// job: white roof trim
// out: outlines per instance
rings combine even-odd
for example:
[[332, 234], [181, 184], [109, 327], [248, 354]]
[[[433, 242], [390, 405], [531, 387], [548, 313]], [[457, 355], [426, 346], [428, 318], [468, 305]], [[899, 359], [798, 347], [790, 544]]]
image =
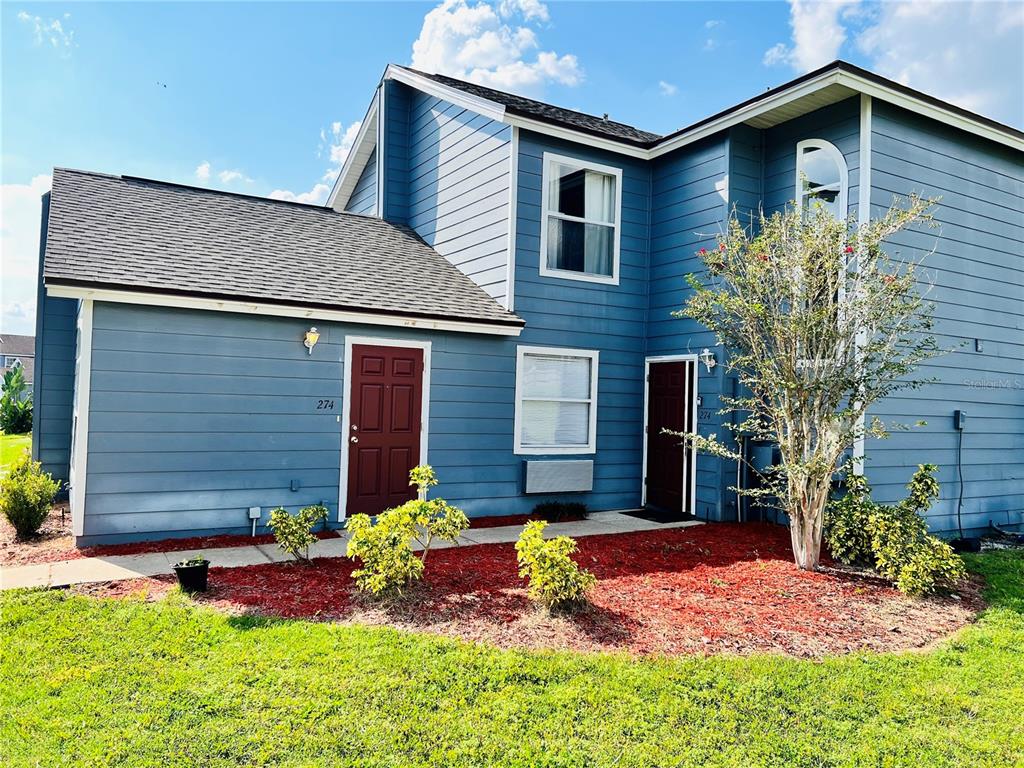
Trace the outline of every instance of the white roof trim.
[[377, 142], [378, 103], [380, 91], [378, 87], [361, 124], [355, 141], [345, 161], [326, 204], [339, 212], [343, 211], [356, 185], [364, 167]]
[[481, 115], [499, 122], [506, 122], [504, 105], [498, 103], [443, 84], [422, 75], [394, 65], [388, 65], [384, 75], [384, 80], [396, 80], [426, 93], [474, 111]]
[[652, 156], [651, 150], [646, 149], [600, 136], [555, 125], [519, 115], [508, 114], [503, 121], [507, 124], [539, 133], [583, 144], [590, 147], [608, 150], [623, 155], [649, 160]]
[[153, 306], [298, 318], [310, 320], [399, 327], [430, 331], [446, 331], [505, 336], [520, 336], [522, 326], [505, 325], [494, 323], [424, 318], [397, 315], [374, 314], [370, 309], [364, 312], [323, 309], [289, 305], [175, 295], [147, 292], [59, 285], [47, 285], [46, 290], [48, 296]]

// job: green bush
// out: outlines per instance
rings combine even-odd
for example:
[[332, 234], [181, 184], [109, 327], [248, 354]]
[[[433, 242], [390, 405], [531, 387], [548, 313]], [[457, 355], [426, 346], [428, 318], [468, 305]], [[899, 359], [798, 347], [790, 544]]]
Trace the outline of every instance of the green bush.
[[13, 465], [7, 475], [0, 480], [0, 510], [15, 529], [18, 538], [25, 539], [36, 534], [48, 515], [60, 485], [48, 474], [42, 471], [40, 462], [33, 462], [27, 450]]
[[[361, 561], [361, 567], [352, 573], [359, 589], [377, 596], [400, 592], [402, 588], [421, 578], [432, 543], [436, 538], [455, 543], [461, 533], [469, 527], [469, 521], [463, 511], [441, 499], [426, 500], [428, 488], [438, 485], [436, 477], [430, 466], [419, 466], [410, 471], [410, 484], [418, 487], [417, 499], [383, 512], [373, 520], [366, 514], [354, 515], [347, 523], [349, 535], [347, 556]], [[414, 551], [414, 542], [423, 550], [418, 558]]]
[[3, 376], [2, 391], [0, 398], [0, 430], [7, 434], [22, 434], [30, 432], [32, 428], [33, 406], [32, 395], [25, 380], [22, 366], [18, 366], [7, 371]]
[[937, 467], [931, 463], [919, 466], [907, 487], [909, 492], [907, 498], [895, 505], [884, 505], [870, 500], [870, 489], [862, 476], [850, 476], [847, 495], [830, 503], [826, 513], [826, 541], [834, 557], [844, 563], [870, 566], [908, 595], [921, 595], [949, 589], [965, 576], [964, 563], [947, 544], [928, 533], [923, 515], [939, 496], [939, 486], [934, 477]]
[[532, 510], [532, 516], [550, 522], [557, 522], [561, 520], [574, 518], [585, 519], [588, 513], [587, 506], [583, 503], [554, 501], [538, 503]]
[[587, 571], [580, 568], [570, 557], [577, 549], [577, 543], [569, 537], [561, 536], [546, 540], [542, 536], [548, 523], [544, 521], [532, 521], [526, 525], [515, 546], [519, 568], [519, 576], [528, 580], [528, 593], [531, 598], [549, 609], [564, 608], [583, 601], [587, 590], [596, 583], [595, 577]]
[[269, 525], [280, 548], [300, 561], [309, 561], [308, 553], [309, 547], [318, 540], [312, 531], [313, 527], [325, 520], [328, 514], [327, 508], [321, 505], [314, 505], [303, 508], [294, 516], [281, 507], [270, 511]]

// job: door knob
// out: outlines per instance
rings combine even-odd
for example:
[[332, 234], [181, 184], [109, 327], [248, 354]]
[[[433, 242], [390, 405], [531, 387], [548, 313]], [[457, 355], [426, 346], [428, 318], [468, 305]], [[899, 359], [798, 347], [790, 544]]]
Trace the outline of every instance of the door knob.
[[358, 437], [353, 435], [353, 436], [350, 437], [350, 442], [354, 443], [358, 443]]

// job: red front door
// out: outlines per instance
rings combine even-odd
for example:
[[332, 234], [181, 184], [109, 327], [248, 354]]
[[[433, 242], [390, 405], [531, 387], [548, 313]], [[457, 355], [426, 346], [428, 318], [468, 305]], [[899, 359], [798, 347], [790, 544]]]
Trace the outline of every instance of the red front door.
[[420, 462], [423, 359], [423, 349], [362, 345], [353, 345], [351, 361], [350, 424], [348, 434], [348, 483], [347, 514], [375, 514], [415, 497], [415, 491], [409, 484], [409, 471]]
[[670, 362], [652, 362], [648, 369], [647, 457], [645, 470], [646, 504], [664, 512], [691, 512], [691, 491], [694, 471], [691, 449], [681, 444], [681, 438], [662, 434], [663, 428], [678, 432], [692, 432], [697, 425], [692, 405], [696, 380], [696, 363], [692, 361], [674, 361]]

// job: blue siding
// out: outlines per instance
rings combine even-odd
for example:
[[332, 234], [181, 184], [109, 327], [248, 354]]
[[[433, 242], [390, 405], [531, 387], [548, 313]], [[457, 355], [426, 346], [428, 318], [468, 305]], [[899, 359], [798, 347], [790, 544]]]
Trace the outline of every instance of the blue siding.
[[[729, 208], [727, 184], [730, 158], [729, 141], [724, 135], [719, 135], [660, 158], [655, 162], [652, 172], [651, 255], [647, 353], [652, 356], [685, 353], [699, 353], [704, 347], [715, 348], [716, 340], [713, 334], [692, 320], [673, 317], [672, 313], [684, 305], [689, 293], [686, 277], [689, 273], [703, 271], [703, 265], [696, 252], [701, 248], [715, 248], [718, 234], [724, 230]], [[698, 516], [718, 520], [735, 518], [735, 501], [723, 489], [732, 482], [728, 464], [710, 455], [698, 455], [696, 500]], [[725, 384], [723, 364], [708, 372], [703, 365], [698, 365], [698, 391], [704, 403], [698, 410], [698, 431], [703, 435], [716, 434], [725, 441], [730, 436], [721, 429], [720, 398]], [[718, 348], [717, 353], [720, 360], [724, 357]]]
[[[577, 457], [595, 460], [594, 492], [575, 497], [593, 509], [636, 508], [640, 503], [642, 472], [643, 377], [646, 328], [650, 230], [650, 169], [645, 163], [523, 131], [519, 140], [515, 310], [527, 323], [518, 344], [599, 350], [597, 454]], [[547, 151], [580, 158], [623, 169], [623, 200], [619, 286], [539, 275], [543, 152]], [[505, 472], [516, 472], [519, 467], [508, 467]]]
[[352, 213], [371, 215], [376, 215], [377, 193], [377, 152], [376, 147], [372, 152], [366, 164], [346, 205], [345, 210]]
[[423, 239], [500, 302], [505, 302], [507, 291], [511, 128], [452, 104], [415, 91], [408, 106], [408, 222]]
[[63, 483], [69, 481], [73, 400], [77, 312], [77, 300], [46, 297], [42, 277], [49, 199], [48, 193], [43, 200], [42, 213], [35, 341], [35, 381], [33, 394], [34, 406], [32, 437], [32, 457], [41, 462], [44, 470]]
[[729, 148], [728, 171], [730, 213], [735, 215], [745, 228], [755, 226], [764, 195], [764, 170], [763, 155], [765, 147], [765, 132], [745, 125], [738, 125], [729, 130]]
[[383, 84], [385, 101], [384, 160], [384, 219], [406, 224], [409, 214], [409, 158], [410, 154], [409, 135], [410, 108], [414, 92], [406, 85], [393, 81], [387, 81]]
[[[928, 520], [934, 531], [953, 532], [960, 488], [957, 470], [957, 434], [952, 425], [953, 409], [964, 409], [969, 416], [963, 438], [963, 512], [965, 528], [984, 529], [990, 522], [1009, 524], [1024, 522], [1024, 210], [1024, 160], [1021, 155], [875, 100], [872, 121], [872, 213], [878, 215], [891, 204], [894, 195], [905, 196], [912, 191], [940, 199], [934, 215], [941, 229], [903, 233], [892, 240], [902, 256], [918, 258], [927, 253], [924, 279], [932, 283], [929, 295], [935, 306], [936, 333], [942, 346], [954, 350], [921, 369], [920, 375], [937, 379], [937, 383], [892, 397], [872, 408], [870, 416], [910, 424], [925, 419], [926, 426], [898, 433], [883, 441], [867, 440], [867, 473], [880, 499], [898, 499], [918, 463], [931, 462], [940, 465], [941, 497]], [[983, 351], [974, 351], [980, 339]]]

